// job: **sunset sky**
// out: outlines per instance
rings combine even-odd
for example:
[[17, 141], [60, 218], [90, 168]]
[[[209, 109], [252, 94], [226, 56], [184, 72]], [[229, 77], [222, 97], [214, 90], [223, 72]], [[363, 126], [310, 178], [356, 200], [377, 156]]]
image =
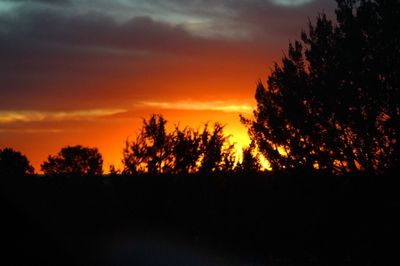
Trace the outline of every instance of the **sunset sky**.
[[265, 81], [274, 61], [280, 60], [290, 40], [299, 39], [301, 30], [307, 28], [308, 18], [312, 19], [323, 10], [331, 18], [336, 2], [328, 0], [153, 0], [0, 0], [0, 148], [11, 147], [24, 153], [30, 159], [37, 172], [48, 155], [57, 153], [63, 146], [80, 144], [85, 146], [98, 147], [104, 158], [106, 171], [111, 163], [120, 168], [124, 141], [138, 132], [143, 118], [147, 118], [153, 113], [162, 113], [167, 120], [170, 129], [176, 124], [198, 127], [207, 122], [219, 121], [227, 125], [226, 132], [233, 135], [233, 140], [245, 146], [248, 142], [246, 130], [239, 120], [240, 113], [250, 117], [255, 104], [254, 96], [256, 85], [259, 80]]

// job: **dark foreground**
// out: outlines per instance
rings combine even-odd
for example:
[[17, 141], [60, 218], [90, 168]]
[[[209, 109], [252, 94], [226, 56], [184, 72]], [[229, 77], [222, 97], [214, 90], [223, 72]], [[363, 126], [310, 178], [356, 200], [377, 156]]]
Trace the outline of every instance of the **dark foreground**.
[[400, 182], [396, 173], [379, 177], [367, 176], [353, 176], [337, 177], [320, 174], [271, 175], [251, 174], [215, 176], [148, 176], [60, 177], [1, 177], [1, 217], [2, 265], [22, 264], [27, 265], [87, 265], [91, 264], [100, 265], [399, 265], [399, 244]]

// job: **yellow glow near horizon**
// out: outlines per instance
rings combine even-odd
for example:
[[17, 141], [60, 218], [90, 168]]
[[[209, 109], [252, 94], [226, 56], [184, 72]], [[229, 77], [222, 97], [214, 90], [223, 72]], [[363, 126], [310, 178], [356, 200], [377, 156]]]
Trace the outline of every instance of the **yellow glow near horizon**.
[[[241, 157], [242, 149], [248, 146], [250, 142], [246, 127], [240, 122], [239, 114], [237, 110], [248, 109], [245, 104], [237, 104], [226, 102], [216, 101], [214, 102], [206, 102], [196, 107], [189, 109], [189, 104], [181, 104], [183, 110], [169, 109], [169, 105], [159, 109], [140, 108], [136, 110], [112, 109], [100, 109], [51, 112], [35, 112], [21, 111], [0, 113], [1, 132], [3, 137], [0, 141], [0, 148], [11, 147], [24, 153], [31, 162], [37, 172], [41, 174], [40, 165], [47, 159], [48, 155], [53, 155], [59, 152], [62, 147], [78, 145], [98, 148], [103, 157], [104, 162], [103, 167], [105, 174], [109, 171], [110, 165], [114, 165], [118, 169], [123, 169], [122, 161], [124, 144], [127, 138], [134, 139], [142, 126], [143, 119], [148, 119], [152, 113], [161, 113], [167, 121], [167, 131], [172, 132], [177, 124], [180, 128], [189, 127], [201, 130], [207, 122], [211, 130], [215, 121], [225, 125], [224, 130], [225, 135], [230, 136], [230, 141], [235, 144], [238, 161]], [[265, 169], [269, 169], [267, 160], [260, 160]], [[223, 107], [227, 107], [226, 111], [218, 110]], [[248, 116], [248, 111], [243, 113]]]
[[233, 112], [235, 113], [240, 112], [249, 113], [254, 109], [251, 105], [244, 103], [235, 103], [223, 101], [205, 101], [201, 102], [195, 101], [178, 101], [164, 102], [146, 101], [141, 102], [137, 105], [139, 106], [165, 109], [168, 110], [187, 110], [198, 111], [203, 110], [229, 112]]
[[92, 119], [97, 117], [101, 117], [126, 112], [126, 109], [93, 109], [91, 110], [78, 110], [58, 112], [56, 111], [51, 112], [41, 111], [0, 111], [0, 123], [25, 122], [52, 121], [78, 120], [87, 119]]

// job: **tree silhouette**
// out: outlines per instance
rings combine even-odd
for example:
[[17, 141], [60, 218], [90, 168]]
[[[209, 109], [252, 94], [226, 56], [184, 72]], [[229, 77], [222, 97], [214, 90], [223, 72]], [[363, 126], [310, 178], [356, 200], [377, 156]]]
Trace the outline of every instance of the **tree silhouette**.
[[109, 175], [112, 176], [116, 176], [120, 174], [120, 170], [115, 167], [115, 165], [111, 164], [109, 167]]
[[187, 127], [181, 130], [177, 125], [172, 133], [168, 133], [165, 128], [166, 120], [160, 115], [152, 115], [149, 120], [143, 120], [143, 126], [135, 141], [131, 141], [127, 140], [123, 153], [124, 174], [129, 174], [146, 173], [155, 174], [172, 173], [177, 174], [194, 173], [199, 171], [204, 172], [224, 172], [231, 171], [234, 167], [236, 158], [233, 144], [229, 143], [229, 136], [225, 136], [223, 132], [224, 125], [216, 123], [211, 132], [207, 123], [202, 130], [197, 130]]
[[255, 153], [255, 145], [253, 141], [250, 146], [244, 148], [242, 152], [242, 161], [238, 163], [235, 170], [238, 172], [245, 172], [243, 173], [252, 172], [256, 172], [260, 170], [261, 166], [259, 159]]
[[201, 153], [201, 165], [199, 171], [207, 173], [214, 172], [226, 172], [232, 170], [234, 166], [235, 161], [234, 150], [234, 145], [229, 143], [229, 136], [226, 136], [223, 131], [224, 127], [221, 123], [215, 123], [212, 131], [208, 130], [208, 125], [206, 124], [201, 135], [201, 147], [200, 145]]
[[192, 173], [197, 171], [198, 165], [199, 160], [201, 155], [201, 135], [199, 131], [187, 127], [182, 130], [181, 131], [177, 126], [173, 135], [173, 146], [172, 150], [174, 161], [174, 173]]
[[170, 172], [172, 168], [171, 148], [171, 135], [166, 132], [165, 126], [167, 122], [161, 115], [153, 114], [148, 121], [144, 119], [143, 122], [143, 126], [135, 141], [128, 141], [127, 139], [123, 154], [124, 173], [133, 174], [142, 172], [146, 172], [156, 174], [166, 173]]
[[301, 40], [289, 44], [288, 53], [283, 57], [281, 65], [275, 64], [272, 72], [267, 81], [267, 88], [260, 82], [256, 91], [257, 106], [253, 120], [242, 119], [248, 124], [250, 136], [256, 143], [259, 149], [270, 162], [273, 169], [287, 169], [312, 168], [326, 169], [336, 173], [351, 171], [382, 172], [389, 168], [397, 165], [399, 161], [400, 97], [399, 91], [400, 63], [400, 24], [398, 20], [400, 13], [400, 1], [375, 1], [337, 0], [336, 23], [330, 20], [323, 14], [318, 16], [314, 26], [310, 21], [308, 32], [302, 32]]
[[103, 161], [102, 156], [99, 152], [97, 148], [82, 147], [80, 144], [76, 146], [69, 146], [62, 148], [58, 154], [54, 156], [50, 155], [47, 160], [41, 165], [41, 169], [45, 175], [85, 175], [90, 176], [97, 175], [101, 175], [103, 172], [102, 165], [103, 167]]
[[5, 177], [6, 176], [16, 176], [29, 175], [34, 174], [34, 170], [26, 156], [21, 153], [10, 148], [0, 149], [0, 175]]

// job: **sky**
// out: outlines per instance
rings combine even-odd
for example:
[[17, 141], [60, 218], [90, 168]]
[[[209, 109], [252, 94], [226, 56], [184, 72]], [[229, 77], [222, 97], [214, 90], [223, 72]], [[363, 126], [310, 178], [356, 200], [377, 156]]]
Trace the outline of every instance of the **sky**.
[[172, 129], [174, 125], [200, 127], [206, 123], [220, 122], [226, 125], [226, 133], [232, 135], [232, 141], [237, 143], [239, 148], [250, 143], [245, 128], [240, 122], [239, 114], [250, 117], [256, 104], [254, 97], [256, 86], [259, 81], [265, 82], [275, 62], [279, 62], [286, 50], [289, 42], [299, 39], [301, 31], [307, 29], [308, 22], [322, 12], [332, 18], [336, 2], [328, 0], [146, 0], [0, 0], [0, 148], [11, 147], [25, 154], [39, 173], [41, 164], [49, 154], [55, 154], [64, 146], [78, 144], [91, 147], [98, 147], [103, 156], [105, 171], [112, 164], [121, 169], [122, 150], [127, 139], [135, 137], [144, 119], [155, 113], [161, 113], [168, 121], [168, 128]]

